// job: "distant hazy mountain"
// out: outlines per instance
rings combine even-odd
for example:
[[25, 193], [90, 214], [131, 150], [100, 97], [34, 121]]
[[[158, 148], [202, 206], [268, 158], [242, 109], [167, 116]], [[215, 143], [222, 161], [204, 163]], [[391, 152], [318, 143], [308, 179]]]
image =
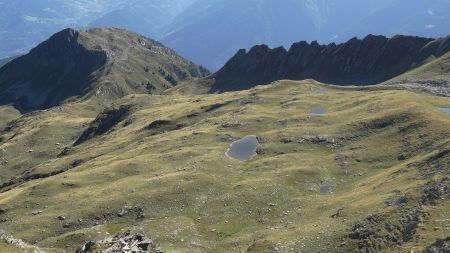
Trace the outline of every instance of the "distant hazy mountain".
[[103, 26], [112, 26], [126, 28], [156, 39], [160, 38], [161, 33], [159, 29], [168, 23], [194, 0], [134, 0], [130, 1], [124, 0], [34, 0], [0, 0], [0, 58], [26, 53], [30, 49], [46, 39], [52, 34], [62, 29], [69, 27], [77, 28]]
[[135, 0], [131, 0], [126, 3], [124, 7], [110, 12], [89, 24], [90, 27], [109, 26], [124, 28], [137, 32], [155, 39], [159, 39], [163, 34], [161, 28], [168, 24], [187, 7], [196, 0], [155, 0], [151, 1]]
[[213, 70], [220, 68], [228, 58], [234, 54], [239, 48], [248, 48], [253, 45], [263, 43], [272, 46], [289, 46], [292, 42], [300, 40], [316, 40], [326, 43], [333, 41], [338, 42], [345, 41], [355, 36], [365, 37], [368, 33], [387, 35], [402, 34], [428, 36], [436, 37], [448, 35], [450, 31], [450, 0], [375, 0], [371, 1], [349, 0], [310, 0], [306, 1], [290, 0], [281, 1], [277, 0], [250, 0], [244, 1], [222, 0], [199, 0], [167, 27], [168, 35], [162, 40], [165, 44], [174, 49], [182, 55]]
[[373, 0], [367, 1], [353, 0], [176, 0], [22, 0], [0, 0], [0, 58], [24, 53], [55, 32], [67, 27], [81, 28], [86, 27], [111, 26], [129, 29], [162, 42], [175, 50], [183, 56], [197, 63], [204, 65], [213, 70], [219, 69], [240, 48], [249, 48], [256, 44], [266, 44], [272, 47], [283, 46], [287, 47], [296, 41], [305, 40], [309, 41], [316, 40], [322, 43], [343, 42], [355, 36], [364, 37], [370, 33], [390, 36], [398, 34], [432, 37], [447, 36], [450, 32], [450, 0]]
[[389, 36], [397, 34], [405, 34], [429, 37], [441, 37], [450, 34], [450, 0], [397, 0], [395, 1], [390, 1], [388, 5], [363, 18], [361, 22], [351, 23], [347, 24], [346, 28], [342, 30], [340, 36], [343, 40], [353, 36], [364, 36], [369, 33], [377, 34], [381, 34]]
[[221, 67], [226, 60], [240, 48], [250, 47], [256, 44], [265, 43], [271, 45], [280, 45], [294, 42], [301, 38], [311, 39], [317, 37], [320, 24], [317, 9], [306, 1], [288, 0], [283, 1], [275, 0], [248, 0], [244, 1], [222, 0], [198, 0], [172, 23], [167, 29], [168, 35], [163, 40], [167, 45], [186, 57], [214, 69]]
[[27, 51], [49, 37], [52, 33], [67, 27], [82, 27], [111, 9], [120, 8], [126, 0], [41, 0], [0, 0], [0, 58], [21, 54]]

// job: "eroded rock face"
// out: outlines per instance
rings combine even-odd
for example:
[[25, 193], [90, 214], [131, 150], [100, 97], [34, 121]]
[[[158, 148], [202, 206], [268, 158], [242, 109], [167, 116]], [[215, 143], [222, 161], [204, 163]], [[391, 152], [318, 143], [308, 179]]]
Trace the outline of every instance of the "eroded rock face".
[[328, 45], [321, 45], [314, 41], [309, 44], [305, 42], [294, 43], [288, 51], [282, 47], [271, 49], [265, 45], [258, 45], [247, 51], [243, 49], [238, 51], [236, 55], [227, 62], [224, 67], [212, 76], [216, 81], [210, 92], [221, 92], [247, 89], [260, 84], [267, 84], [277, 80], [284, 79], [301, 80], [310, 78], [322, 82], [343, 85], [365, 85], [379, 83], [390, 79], [420, 65], [430, 56], [441, 56], [450, 50], [450, 40], [446, 38], [436, 40], [410, 36], [397, 36], [390, 38], [379, 36], [370, 35], [361, 40], [354, 38], [345, 43], [337, 45], [333, 43]]
[[98, 135], [102, 135], [110, 130], [115, 126], [126, 118], [130, 112], [132, 106], [121, 106], [118, 108], [110, 108], [106, 109], [100, 114], [97, 117], [90, 125], [82, 134], [74, 144], [74, 146], [80, 145], [82, 143]]
[[78, 253], [95, 253], [99, 252], [110, 253], [164, 253], [152, 240], [141, 233], [132, 233], [129, 231], [127, 231], [101, 241], [95, 242], [92, 241], [88, 242], [75, 252]]

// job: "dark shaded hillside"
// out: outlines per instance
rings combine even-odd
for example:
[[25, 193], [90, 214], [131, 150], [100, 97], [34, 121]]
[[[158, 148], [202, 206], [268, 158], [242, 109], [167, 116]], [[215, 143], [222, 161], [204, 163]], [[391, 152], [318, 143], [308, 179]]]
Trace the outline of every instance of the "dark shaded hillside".
[[33, 50], [28, 54], [13, 61], [0, 69], [0, 87], [2, 92], [0, 98], [1, 103], [11, 102], [20, 108], [25, 109], [37, 107], [48, 107], [60, 100], [68, 97], [81, 94], [84, 89], [88, 87], [91, 80], [91, 74], [101, 68], [106, 62], [107, 58], [106, 53], [100, 50], [90, 50], [86, 48], [78, 42], [79, 33], [74, 30], [68, 29], [56, 34]]
[[421, 65], [430, 57], [437, 57], [441, 56], [450, 50], [450, 37], [435, 40], [426, 38], [407, 36], [397, 36], [390, 38], [379, 36], [370, 35], [361, 40], [354, 38], [345, 43], [337, 45], [333, 43], [328, 45], [321, 45], [316, 42], [309, 43], [301, 42], [293, 44], [288, 51], [281, 47], [272, 49], [265, 45], [256, 46], [248, 51], [241, 49], [223, 67], [211, 77], [215, 79], [211, 92], [222, 92], [247, 89], [258, 84], [266, 84], [276, 80], [285, 79], [299, 80], [312, 78], [321, 82], [342, 85], [366, 85], [380, 83]]
[[137, 93], [158, 93], [177, 84], [178, 82], [195, 77], [201, 77], [209, 73], [208, 71], [180, 57], [176, 53], [157, 42], [125, 30], [101, 28], [84, 31], [78, 31], [71, 29], [64, 30], [54, 35], [49, 39], [30, 51], [30, 53], [14, 60], [0, 69], [0, 104], [6, 104], [11, 103], [20, 110], [44, 109], [53, 106], [70, 97], [97, 97], [108, 103], [125, 95]]

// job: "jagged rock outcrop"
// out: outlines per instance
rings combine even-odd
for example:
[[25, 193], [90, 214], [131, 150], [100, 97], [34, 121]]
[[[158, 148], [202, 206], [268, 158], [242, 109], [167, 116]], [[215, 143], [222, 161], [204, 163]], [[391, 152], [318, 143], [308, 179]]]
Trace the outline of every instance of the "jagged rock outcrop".
[[23, 111], [38, 109], [44, 109], [54, 106], [71, 97], [99, 97], [103, 101], [109, 103], [115, 99], [129, 94], [140, 93], [158, 93], [177, 84], [181, 81], [196, 77], [201, 77], [208, 74], [207, 70], [186, 60], [161, 44], [138, 34], [117, 28], [99, 28], [85, 31], [70, 29], [66, 29], [56, 34], [30, 51], [27, 55], [22, 56], [8, 63], [0, 69], [0, 104], [12, 104], [17, 108]]
[[97, 252], [114, 253], [164, 253], [152, 240], [141, 233], [135, 233], [133, 234], [129, 231], [119, 233], [113, 237], [101, 241], [95, 242], [92, 241], [88, 242], [76, 251], [76, 253], [93, 253]]
[[368, 85], [383, 82], [421, 65], [430, 57], [440, 57], [450, 50], [450, 36], [436, 40], [427, 38], [408, 36], [395, 36], [391, 38], [370, 35], [361, 40], [354, 38], [345, 43], [337, 45], [333, 43], [328, 45], [321, 45], [314, 41], [310, 43], [304, 42], [294, 43], [288, 51], [282, 47], [271, 49], [265, 45], [258, 45], [248, 51], [241, 49], [221, 69], [212, 76], [215, 80], [210, 92], [222, 92], [247, 89], [259, 84], [267, 84], [276, 80], [285, 79], [301, 80], [310, 78], [326, 83], [342, 85]]
[[446, 253], [450, 252], [450, 236], [448, 236], [444, 239], [439, 239], [425, 250], [424, 253]]

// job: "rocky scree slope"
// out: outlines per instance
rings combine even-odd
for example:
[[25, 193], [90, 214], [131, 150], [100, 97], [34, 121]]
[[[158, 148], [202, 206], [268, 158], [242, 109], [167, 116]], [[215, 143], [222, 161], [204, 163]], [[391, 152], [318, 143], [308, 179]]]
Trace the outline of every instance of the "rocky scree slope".
[[175, 52], [152, 40], [135, 33], [115, 28], [103, 28], [81, 31], [66, 29], [54, 35], [49, 39], [31, 50], [29, 54], [20, 57], [7, 64], [0, 69], [0, 104], [11, 104], [23, 111], [50, 108], [71, 97], [80, 97], [84, 98], [97, 97], [104, 103], [109, 103], [118, 98], [129, 94], [142, 93], [157, 93], [176, 85], [180, 81], [192, 78], [205, 76], [208, 71], [179, 56]]
[[245, 49], [239, 50], [225, 65], [225, 66], [209, 78], [212, 82], [210, 92], [220, 92], [242, 90], [261, 84], [265, 84], [282, 79], [302, 80], [311, 78], [326, 83], [341, 85], [365, 85], [376, 84], [393, 78], [426, 63], [428, 59], [442, 56], [450, 50], [450, 37], [435, 39], [407, 36], [395, 36], [391, 38], [370, 35], [361, 40], [354, 38], [343, 44], [337, 44], [321, 45], [314, 41], [310, 44], [303, 42], [293, 44], [290, 49], [286, 50], [282, 47], [271, 49], [265, 45], [254, 46], [248, 53]]

